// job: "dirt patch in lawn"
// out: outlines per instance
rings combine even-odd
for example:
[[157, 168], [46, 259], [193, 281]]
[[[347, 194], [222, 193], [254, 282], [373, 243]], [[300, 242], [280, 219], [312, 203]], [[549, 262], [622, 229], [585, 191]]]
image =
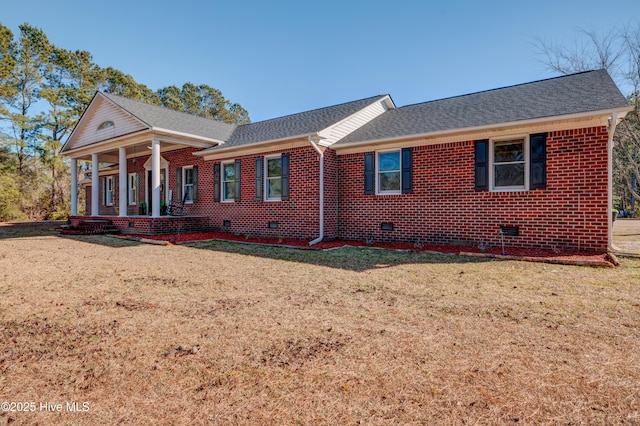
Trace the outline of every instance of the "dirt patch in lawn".
[[[61, 238], [45, 230], [20, 235], [14, 227], [12, 238], [0, 238], [0, 393], [6, 402], [34, 402], [37, 408], [17, 411], [17, 403], [0, 413], [0, 425], [207, 424], [639, 424], [640, 412], [640, 262], [627, 258], [614, 270], [437, 255], [429, 253], [347, 248], [325, 251], [298, 250], [215, 241], [183, 245], [113, 244], [114, 239], [102, 236]], [[86, 403], [87, 411], [68, 411], [66, 402]], [[46, 409], [48, 403], [64, 405], [61, 412]]]

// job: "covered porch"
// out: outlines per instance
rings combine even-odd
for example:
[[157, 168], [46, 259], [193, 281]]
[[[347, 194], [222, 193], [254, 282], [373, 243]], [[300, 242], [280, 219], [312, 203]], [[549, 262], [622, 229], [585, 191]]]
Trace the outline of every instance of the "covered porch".
[[[86, 216], [110, 220], [121, 229], [136, 229], [147, 232], [162, 232], [162, 228], [174, 230], [180, 227], [190, 227], [203, 221], [202, 217], [193, 215], [203, 213], [194, 209], [197, 196], [197, 165], [193, 152], [215, 146], [223, 142], [223, 138], [233, 130], [234, 126], [201, 118], [109, 94], [98, 92], [94, 97], [61, 151], [62, 155], [69, 157], [71, 165], [71, 222], [80, 220], [78, 205], [78, 162], [90, 163], [90, 168], [86, 173], [82, 184], [86, 185]], [[191, 204], [184, 212], [191, 217], [164, 216], [163, 206], [169, 206], [172, 201]]]
[[90, 170], [85, 174], [89, 177], [80, 184], [88, 187], [86, 212], [87, 216], [116, 216], [120, 217], [145, 216], [160, 218], [167, 214], [164, 208], [174, 202], [182, 202], [183, 189], [178, 177], [172, 176], [173, 180], [169, 182], [170, 162], [161, 154], [189, 147], [184, 145], [168, 143], [155, 138], [151, 140], [128, 146], [118, 146], [117, 148], [100, 152], [93, 152], [88, 156], [71, 157], [71, 216], [78, 216], [78, 161], [90, 162]]

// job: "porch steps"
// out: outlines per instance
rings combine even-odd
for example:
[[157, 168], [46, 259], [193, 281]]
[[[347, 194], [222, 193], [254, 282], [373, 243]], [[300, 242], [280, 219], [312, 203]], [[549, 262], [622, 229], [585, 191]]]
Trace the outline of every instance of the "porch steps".
[[60, 234], [67, 235], [93, 235], [112, 234], [116, 234], [120, 232], [118, 228], [113, 224], [111, 220], [105, 219], [89, 219], [78, 222], [80, 223], [76, 226], [63, 226], [60, 231]]

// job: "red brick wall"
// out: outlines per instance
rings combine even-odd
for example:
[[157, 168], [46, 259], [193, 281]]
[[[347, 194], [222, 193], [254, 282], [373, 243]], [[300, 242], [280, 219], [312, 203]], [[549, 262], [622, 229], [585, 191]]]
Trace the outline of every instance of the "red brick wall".
[[[603, 251], [607, 244], [607, 196], [606, 127], [550, 132], [547, 138], [547, 188], [527, 191], [507, 192], [475, 192], [474, 185], [473, 140], [413, 148], [413, 193], [398, 195], [364, 195], [363, 153], [337, 156], [332, 149], [325, 149], [325, 238], [479, 245], [481, 242], [492, 245], [500, 244], [499, 226], [519, 226], [520, 236], [505, 237], [506, 246], [590, 250]], [[213, 201], [213, 165], [222, 161], [206, 161], [192, 154], [196, 147], [161, 153], [169, 163], [168, 186], [175, 192], [177, 167], [198, 165], [198, 201], [186, 206], [186, 214], [208, 216], [210, 223], [201, 225], [240, 234], [289, 238], [315, 239], [319, 233], [318, 220], [318, 155], [311, 146], [263, 153], [259, 157], [286, 152], [290, 153], [290, 200], [273, 202], [255, 200], [255, 155], [232, 157], [224, 160], [241, 160], [241, 201], [227, 203]], [[128, 172], [140, 172], [140, 201], [145, 200], [146, 174], [143, 165], [149, 156], [128, 161]], [[381, 231], [381, 222], [392, 222], [396, 228], [392, 231]], [[101, 214], [115, 215], [115, 209], [101, 206]], [[87, 211], [90, 215], [91, 187], [87, 186]], [[129, 206], [128, 215], [138, 214], [137, 206]], [[268, 222], [278, 222], [278, 229], [269, 229]], [[231, 226], [223, 227], [224, 221], [229, 221]]]
[[325, 172], [324, 181], [324, 234], [326, 240], [334, 239], [338, 237], [338, 161], [335, 151], [328, 149], [324, 149], [324, 168]]
[[[315, 150], [311, 146], [263, 153], [259, 155], [238, 156], [206, 163], [207, 175], [206, 182], [200, 184], [200, 190], [205, 189], [208, 195], [207, 202], [203, 203], [201, 213], [210, 215], [213, 228], [236, 233], [257, 236], [309, 239], [316, 239], [319, 231], [319, 159]], [[288, 201], [255, 201], [255, 158], [284, 153], [290, 153], [290, 196]], [[239, 202], [213, 202], [213, 164], [231, 160], [241, 160], [241, 198]], [[277, 222], [279, 226], [275, 229], [268, 228], [269, 222]], [[230, 226], [224, 227], [224, 221], [230, 221]]]
[[[473, 141], [469, 141], [417, 147], [413, 151], [413, 193], [398, 195], [364, 195], [363, 153], [338, 156], [339, 180], [339, 236], [344, 239], [421, 242], [441, 244], [450, 243], [477, 245], [483, 242], [493, 245], [500, 244], [499, 226], [518, 226], [520, 236], [505, 237], [505, 245], [515, 247], [564, 248], [600, 251], [607, 250], [607, 182], [606, 127], [550, 132], [547, 138], [547, 188], [527, 191], [509, 192], [474, 192], [474, 161]], [[381, 222], [392, 222], [396, 228], [392, 231], [380, 230]]]

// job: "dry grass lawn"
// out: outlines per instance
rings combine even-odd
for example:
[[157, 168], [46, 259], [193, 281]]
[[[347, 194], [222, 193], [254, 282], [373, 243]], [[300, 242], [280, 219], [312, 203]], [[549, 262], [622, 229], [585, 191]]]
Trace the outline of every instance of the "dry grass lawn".
[[[0, 425], [199, 424], [287, 425], [492, 424], [640, 424], [640, 261], [624, 259], [621, 268], [609, 269], [484, 260], [450, 256], [362, 249], [315, 252], [215, 242], [181, 246], [146, 245], [102, 236], [61, 238], [52, 230], [0, 225], [0, 400], [12, 402], [36, 402], [35, 412], [0, 412]], [[66, 402], [88, 403], [86, 412], [66, 412]], [[45, 411], [39, 404], [63, 403], [62, 412]]]

